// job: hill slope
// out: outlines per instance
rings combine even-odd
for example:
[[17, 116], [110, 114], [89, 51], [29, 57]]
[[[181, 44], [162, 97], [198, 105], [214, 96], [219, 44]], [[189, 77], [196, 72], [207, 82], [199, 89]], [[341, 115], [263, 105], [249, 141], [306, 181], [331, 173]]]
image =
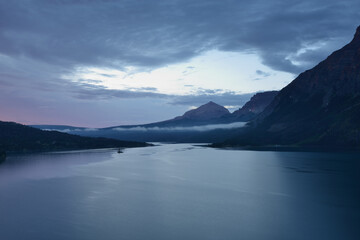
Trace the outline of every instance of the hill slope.
[[12, 122], [4, 122], [0, 121], [0, 149], [7, 151], [42, 151], [65, 150], [85, 149], [102, 148], [138, 147], [147, 146], [148, 144], [144, 143], [121, 141], [112, 139], [83, 137], [54, 131], [44, 131]]

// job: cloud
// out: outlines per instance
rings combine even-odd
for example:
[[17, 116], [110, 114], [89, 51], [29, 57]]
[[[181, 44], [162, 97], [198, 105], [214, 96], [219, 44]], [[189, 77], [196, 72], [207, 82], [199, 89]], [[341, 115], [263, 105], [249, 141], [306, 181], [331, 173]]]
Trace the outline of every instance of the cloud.
[[123, 127], [118, 127], [113, 129], [113, 130], [118, 131], [138, 131], [142, 132], [151, 131], [174, 131], [178, 132], [193, 131], [199, 131], [199, 132], [215, 130], [222, 129], [227, 129], [240, 128], [245, 126], [246, 122], [234, 122], [236, 123], [224, 124], [214, 124], [197, 126], [185, 127], [144, 127], [140, 126], [127, 128]]
[[199, 106], [211, 101], [212, 101], [224, 106], [229, 106], [229, 108], [233, 108], [235, 106], [242, 106], [256, 93], [245, 93], [243, 94], [230, 91], [207, 89], [200, 89], [192, 94], [184, 95], [176, 95], [157, 93], [155, 88], [132, 88], [125, 90], [108, 89], [102, 86], [97, 86], [84, 83], [78, 83], [75, 88], [72, 86], [71, 92], [73, 96], [79, 99], [95, 100], [96, 99], [112, 99], [116, 98], [120, 99], [137, 98], [157, 98], [166, 100], [168, 104], [173, 105], [195, 106]]
[[168, 98], [171, 96], [169, 95], [154, 92], [148, 91], [150, 89], [136, 88], [131, 88], [127, 90], [108, 89], [102, 86], [98, 86], [89, 84], [88, 85], [84, 84], [78, 84], [75, 88], [73, 87], [71, 91], [72, 94], [75, 98], [80, 99], [94, 100], [101, 99], [112, 99], [116, 98], [120, 99], [137, 98]]
[[271, 75], [270, 73], [259, 70], [256, 70], [256, 74], [263, 77], [267, 77]]
[[[145, 68], [154, 68], [172, 63], [181, 62], [209, 50], [238, 51], [247, 51], [256, 52], [262, 59], [263, 63], [275, 70], [298, 73], [310, 65], [314, 65], [318, 59], [323, 59], [332, 49], [327, 43], [335, 40], [337, 47], [345, 43], [353, 32], [357, 23], [353, 21], [360, 18], [360, 2], [355, 0], [339, 1], [329, 0], [307, 1], [284, 1], [246, 0], [242, 1], [230, 0], [221, 1], [215, 0], [182, 1], [172, 0], [165, 1], [159, 0], [113, 1], [97, 0], [89, 1], [69, 0], [59, 1], [30, 0], [26, 1], [1, 1], [0, 6], [0, 53], [9, 56], [24, 56], [35, 60], [68, 67], [81, 65], [92, 66], [113, 66], [119, 68], [134, 66]], [[288, 57], [295, 54], [305, 46], [321, 42], [325, 44], [320, 49], [311, 51], [315, 59], [308, 58], [306, 63], [295, 64]]]
[[241, 106], [245, 104], [254, 94], [255, 93], [249, 93], [241, 94], [229, 91], [225, 92], [217, 93], [215, 91], [215, 93], [211, 90], [208, 91], [204, 91], [208, 93], [193, 94], [195, 95], [174, 96], [168, 100], [170, 101], [169, 102], [174, 105], [200, 106], [201, 105], [210, 101], [216, 102], [218, 104], [225, 106]]
[[99, 130], [95, 128], [76, 128], [74, 129], [42, 129], [45, 131], [55, 131], [67, 133], [78, 132], [84, 131], [87, 132], [94, 132]]
[[242, 106], [240, 105], [226, 105], [223, 107], [228, 108], [226, 109], [233, 111], [231, 110], [236, 110], [240, 108]]
[[111, 78], [116, 77], [116, 75], [115, 74], [111, 74], [101, 73], [99, 74], [104, 77]]

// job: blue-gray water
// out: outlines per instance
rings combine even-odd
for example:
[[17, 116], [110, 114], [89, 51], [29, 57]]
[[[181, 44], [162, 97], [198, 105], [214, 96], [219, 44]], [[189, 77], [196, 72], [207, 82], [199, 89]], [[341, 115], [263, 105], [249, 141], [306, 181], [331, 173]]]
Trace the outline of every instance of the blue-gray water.
[[0, 240], [68, 240], [125, 240], [129, 239], [160, 240], [171, 240], [214, 239], [225, 240], [238, 239], [251, 240], [334, 239], [345, 240], [360, 239], [360, 155], [352, 153], [315, 153], [236, 151], [211, 149], [182, 144], [176, 144], [145, 148], [128, 149], [120, 155], [114, 150], [101, 150], [70, 152], [18, 155], [10, 156], [4, 164], [0, 165]]

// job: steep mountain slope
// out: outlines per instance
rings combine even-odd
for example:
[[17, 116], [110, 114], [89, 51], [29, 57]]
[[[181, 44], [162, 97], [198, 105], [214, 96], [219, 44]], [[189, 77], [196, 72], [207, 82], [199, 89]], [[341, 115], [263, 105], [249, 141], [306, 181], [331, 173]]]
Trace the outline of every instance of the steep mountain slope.
[[4, 151], [44, 151], [63, 150], [84, 149], [101, 148], [138, 147], [147, 146], [148, 144], [144, 143], [120, 141], [118, 140], [102, 138], [96, 138], [82, 137], [54, 131], [44, 131], [34, 128], [11, 122], [4, 122], [0, 121], [0, 149]]
[[236, 118], [237, 120], [242, 121], [248, 121], [253, 119], [259, 114], [271, 103], [274, 98], [278, 93], [278, 91], [268, 91], [266, 92], [256, 93], [243, 107], [239, 109], [232, 113], [232, 116]]
[[320, 63], [312, 69], [302, 73], [292, 82], [278, 93], [278, 94], [267, 108], [253, 121], [249, 124], [249, 128], [237, 137], [227, 141], [224, 145], [268, 145], [270, 144], [320, 146], [359, 147], [360, 131], [360, 27], [358, 27], [353, 40], [347, 45], [341, 49], [333, 53], [325, 60]]

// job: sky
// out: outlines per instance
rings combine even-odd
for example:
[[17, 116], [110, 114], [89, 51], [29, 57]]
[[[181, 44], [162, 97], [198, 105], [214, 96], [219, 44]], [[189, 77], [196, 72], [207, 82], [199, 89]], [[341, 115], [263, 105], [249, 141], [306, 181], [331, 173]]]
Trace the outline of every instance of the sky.
[[360, 0], [315, 0], [309, 1], [281, 0], [136, 0], [0, 0], [0, 120], [19, 122], [25, 124], [51, 124], [90, 127], [101, 127], [147, 123], [173, 118], [192, 108], [212, 101], [225, 106], [231, 111], [238, 109], [256, 92], [281, 89], [289, 83], [301, 72], [311, 68], [351, 40], [360, 21]]

